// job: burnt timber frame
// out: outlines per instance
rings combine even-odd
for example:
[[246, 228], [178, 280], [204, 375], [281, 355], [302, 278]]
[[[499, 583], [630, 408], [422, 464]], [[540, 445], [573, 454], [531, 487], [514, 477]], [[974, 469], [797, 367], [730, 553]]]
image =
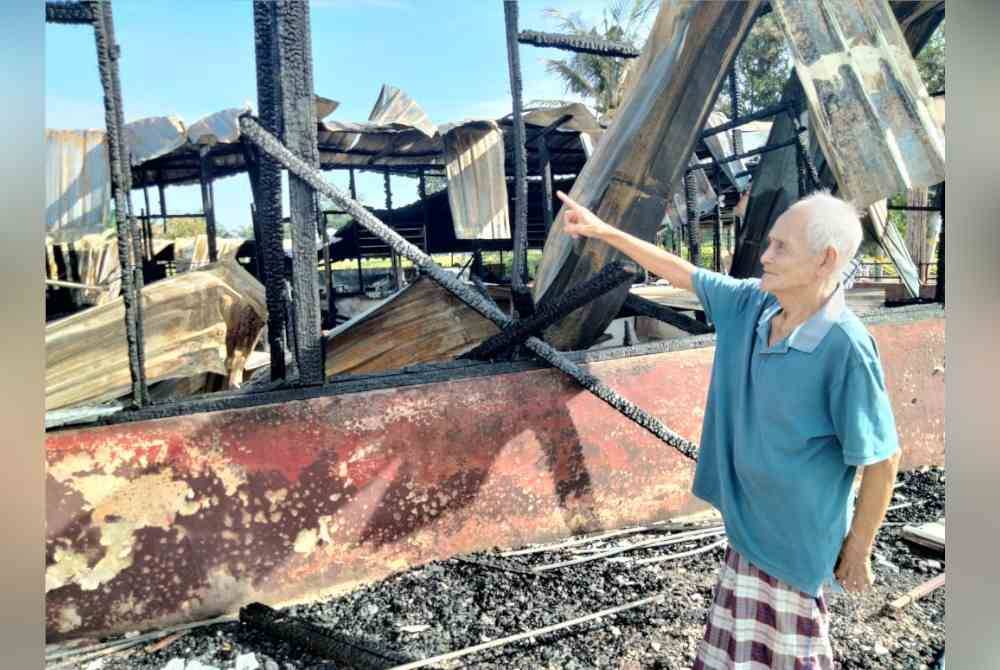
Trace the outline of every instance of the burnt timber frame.
[[[271, 356], [270, 374], [272, 381], [284, 379], [286, 375], [285, 351], [292, 344], [286, 340], [286, 310], [284, 280], [284, 252], [282, 244], [281, 204], [281, 168], [271, 157], [257, 152], [249, 143], [244, 142], [244, 152], [249, 147], [256, 157], [249, 170], [260, 236], [257, 240], [262, 260], [263, 277], [268, 311], [268, 337]], [[277, 54], [275, 5], [264, 0], [254, 0], [253, 10], [258, 111], [261, 123], [273, 133], [281, 133], [281, 90], [278, 80], [280, 65]]]
[[142, 262], [142, 236], [132, 211], [130, 161], [123, 135], [124, 119], [118, 61], [121, 47], [115, 42], [113, 18], [110, 0], [76, 2], [46, 2], [46, 23], [88, 25], [93, 26], [99, 73], [103, 92], [112, 194], [115, 206], [116, 233], [119, 262], [122, 273], [122, 295], [125, 312], [125, 328], [132, 388], [132, 401], [137, 408], [150, 402], [145, 374], [145, 359], [141, 294], [143, 285]]
[[[308, 3], [302, 0], [287, 0], [273, 3], [276, 32], [278, 70], [275, 74], [280, 91], [282, 126], [283, 143], [311, 166], [319, 167], [312, 68], [310, 16]], [[292, 241], [292, 292], [296, 359], [300, 384], [317, 385], [325, 382], [323, 343], [320, 318], [317, 272], [316, 228], [318, 204], [315, 192], [298, 177], [290, 174], [288, 183]]]
[[[451, 292], [465, 304], [493, 322], [502, 329], [513, 321], [502, 313], [491, 300], [487, 300], [438, 266], [432, 258], [411, 244], [365, 209], [360, 203], [349, 198], [335, 186], [323, 180], [319, 171], [301, 160], [249, 116], [244, 114], [240, 121], [241, 130], [260, 150], [273, 156], [288, 170], [328, 197], [397, 252], [410, 260], [429, 277]], [[610, 406], [689, 458], [695, 458], [697, 446], [663, 425], [660, 421], [617, 393], [595, 377], [575, 365], [563, 354], [538, 338], [530, 337], [525, 346], [543, 360], [571, 377]]]
[[[269, 101], [272, 105], [272, 111], [275, 118], [273, 124], [276, 128], [276, 132], [287, 134], [283, 120], [277, 109], [278, 103], [285, 109], [287, 101], [283, 101], [282, 72], [283, 64], [278, 53], [280, 46], [279, 41], [282, 35], [276, 35], [281, 29], [277, 18], [267, 15], [277, 13], [272, 3], [260, 2], [258, 1], [254, 3], [258, 74], [258, 81], [259, 95], [262, 100], [270, 94], [271, 97]], [[628, 417], [637, 420], [642, 426], [645, 422], [647, 417], [643, 416], [644, 413], [636, 408], [638, 415], [634, 412], [626, 405], [619, 406], [618, 399], [614, 398], [610, 389], [603, 388], [597, 380], [588, 379], [582, 374], [577, 374], [577, 370], [565, 369], [563, 357], [560, 353], [553, 350], [543, 342], [529, 342], [529, 349], [543, 345], [549, 349], [542, 347], [543, 353], [535, 352], [549, 363], [566, 372], [576, 379], [587, 388], [593, 391], [604, 400], [627, 415], [632, 413], [637, 415]], [[269, 162], [275, 167], [275, 174], [280, 175], [280, 166], [268, 152], [259, 150], [251, 145], [253, 143], [248, 140], [246, 144], [249, 149], [257, 160], [256, 170], [257, 174], [251, 173], [251, 182], [254, 187], [254, 194], [255, 202], [259, 202], [263, 203], [265, 199], [262, 192], [261, 186], [263, 181], [261, 173], [262, 164]], [[279, 245], [278, 263], [272, 263], [272, 269], [277, 270], [273, 275], [282, 284], [282, 271], [280, 268], [280, 261], [283, 257], [280, 251], [280, 236], [277, 234], [280, 229], [280, 215], [278, 218], [279, 226], [265, 226], [259, 219], [256, 223], [262, 237], [268, 237], [268, 232], [276, 234], [274, 236]], [[294, 178], [303, 180], [303, 190], [308, 193], [313, 207], [317, 209], [316, 204], [316, 190], [324, 190], [320, 187], [318, 187], [305, 176], [301, 175], [297, 176], [292, 175]], [[299, 28], [299, 33], [295, 35], [295, 39], [299, 39], [302, 34], [308, 37], [308, 9], [306, 8], [303, 14], [293, 19], [285, 19], [290, 24], [297, 21], [297, 28]], [[280, 345], [276, 356], [274, 347], [272, 347], [272, 362], [276, 358], [281, 359], [277, 366], [272, 367], [272, 375], [275, 379], [285, 376], [282, 368], [281, 375], [275, 375], [275, 369], [284, 367], [284, 361], [283, 357], [284, 347]], [[730, 128], [745, 122], [750, 119], [746, 118], [734, 119], [728, 124], [715, 128], [707, 129], [702, 132], [706, 135], [715, 132], [722, 132]], [[542, 137], [546, 133], [554, 129], [565, 122], [565, 118], [560, 120], [539, 132], [533, 134], [529, 141], [533, 141]], [[772, 113], [777, 113], [788, 108], [795, 103], [793, 101], [784, 103], [778, 106], [781, 109], [763, 110], [747, 117], [758, 117], [763, 116], [763, 112], [768, 111]], [[303, 58], [301, 54], [298, 55], [298, 67], [311, 70], [311, 66], [308, 58]], [[654, 425], [650, 430], [659, 436], [670, 433], [668, 429]], [[298, 327], [297, 319], [288, 319], [288, 323], [283, 325], [294, 332], [298, 331]], [[298, 91], [303, 95], [312, 95], [311, 88], [311, 72], [306, 71], [308, 77], [302, 76], [309, 80], [308, 85], [308, 90], [304, 91]], [[268, 115], [268, 105], [264, 104], [260, 104], [262, 118]], [[296, 334], [289, 337], [298, 345], [300, 340], [306, 339], [301, 335]], [[313, 300], [304, 302], [311, 302], [314, 307], [314, 309], [318, 314], [318, 292]], [[261, 14], [270, 21], [261, 26], [259, 14]], [[278, 316], [279, 321], [282, 312], [269, 309], [270, 314]], [[75, 9], [78, 4], [80, 7], [89, 6], [89, 3], [72, 3]], [[283, 328], [272, 331], [272, 338], [276, 333], [279, 338]], [[354, 186], [353, 179], [353, 168], [349, 169], [352, 184], [351, 182], [352, 192]], [[308, 272], [312, 277], [314, 287], [315, 286], [316, 272]], [[285, 31], [286, 31], [285, 38], [290, 39], [288, 32], [294, 32], [286, 26]], [[671, 323], [674, 319], [672, 314], [670, 318], [662, 319]], [[51, 10], [50, 14], [59, 15], [59, 10]], [[508, 321], [502, 322], [508, 326], [517, 325]], [[775, 150], [781, 147], [764, 147], [768, 150]], [[628, 307], [632, 307], [634, 312], [634, 306], [637, 301], [633, 301]], [[161, 210], [165, 207], [162, 196], [161, 197]], [[313, 135], [312, 142], [312, 146], [315, 150], [315, 138]], [[268, 263], [264, 261], [265, 273], [266, 276]], [[514, 0], [505, 0], [505, 9], [507, 3], [513, 3]], [[427, 269], [418, 264], [418, 271]], [[280, 206], [280, 190], [277, 194], [279, 204]], [[280, 214], [280, 210], [275, 209], [274, 214]], [[303, 24], [306, 30], [304, 34], [301, 29]], [[300, 376], [300, 383], [309, 383], [303, 381]], [[315, 244], [315, 237], [312, 237], [313, 245]], [[322, 347], [320, 346], [319, 351], [322, 356]], [[65, 3], [61, 3], [61, 6], [69, 6]], [[939, 263], [943, 264], [943, 259], [939, 259]], [[300, 89], [305, 88], [305, 85], [300, 85]], [[294, 2], [285, 3], [291, 6]], [[312, 265], [309, 270], [316, 269]], [[300, 346], [296, 346], [296, 350], [300, 350]], [[525, 146], [521, 144], [522, 152]], [[557, 306], [563, 301], [557, 301]], [[315, 164], [308, 167], [315, 168]], [[312, 234], [315, 235], [315, 229], [313, 229]], [[315, 259], [315, 253], [311, 256]], [[487, 317], [493, 319], [493, 315]], [[167, 218], [164, 212], [164, 219]], [[553, 356], [546, 356], [551, 353]], [[357, 195], [353, 192], [352, 196]], [[319, 361], [322, 363], [322, 357]], [[259, 210], [257, 215], [260, 216]], [[514, 26], [516, 29], [516, 21]], [[698, 330], [697, 327], [693, 330]]]
[[591, 36], [570, 35], [528, 30], [518, 32], [517, 41], [521, 43], [541, 47], [551, 47], [578, 53], [584, 53], [610, 57], [636, 58], [640, 55], [639, 51], [629, 45]]
[[515, 318], [519, 315], [531, 315], [534, 310], [534, 301], [526, 284], [527, 264], [527, 166], [525, 140], [525, 128], [522, 112], [522, 80], [517, 37], [518, 23], [518, 0], [504, 0], [504, 7], [507, 51], [513, 109], [512, 115], [514, 142], [515, 192], [514, 198], [515, 208], [513, 239], [513, 257], [511, 277], [511, 291], [513, 314]]

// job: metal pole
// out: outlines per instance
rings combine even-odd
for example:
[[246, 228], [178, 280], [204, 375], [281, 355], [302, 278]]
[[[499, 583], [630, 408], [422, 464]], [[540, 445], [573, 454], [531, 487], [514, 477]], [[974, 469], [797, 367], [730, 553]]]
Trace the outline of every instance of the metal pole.
[[685, 182], [688, 234], [688, 239], [690, 258], [690, 262], [697, 267], [701, 266], [700, 251], [701, 233], [699, 225], [699, 217], [697, 213], [697, 186], [695, 176], [693, 172], [686, 172], [684, 178]]
[[217, 262], [218, 258], [213, 196], [211, 189], [212, 173], [211, 161], [208, 155], [210, 149], [207, 145], [199, 148], [199, 180], [201, 188], [202, 204], [206, 225], [206, 231], [208, 244], [209, 262], [213, 263]]
[[530, 315], [533, 310], [533, 302], [526, 285], [527, 215], [527, 174], [524, 121], [522, 115], [522, 79], [519, 59], [518, 30], [518, 4], [516, 0], [504, 0], [507, 53], [513, 106], [512, 115], [514, 142], [513, 150], [515, 173], [513, 251], [512, 274], [511, 285], [514, 314]]
[[946, 268], [945, 263], [945, 184], [943, 181], [939, 186], [939, 191], [937, 195], [937, 203], [940, 209], [941, 217], [941, 226], [937, 251], [937, 274], [935, 294], [935, 301], [945, 304], [945, 272]]
[[[255, 201], [259, 231], [258, 250], [261, 256], [268, 314], [268, 335], [271, 352], [271, 380], [285, 379], [286, 374], [285, 354], [286, 348], [286, 312], [284, 282], [284, 254], [282, 242], [281, 204], [281, 167], [272, 157], [259, 152], [259, 177]], [[271, 133], [281, 136], [281, 90], [278, 82], [279, 66], [277, 54], [277, 6], [268, 0], [255, 0], [253, 4], [257, 93], [260, 123]]]
[[[739, 98], [737, 68], [738, 57], [735, 57], [730, 72], [729, 82], [731, 103], [731, 119], [736, 120], [739, 116]], [[742, 132], [736, 127], [732, 127], [732, 141], [734, 152], [738, 154], [743, 152]]]
[[[400, 290], [403, 285], [401, 277], [401, 263], [395, 251], [390, 248], [391, 267], [396, 291]], [[387, 214], [387, 219], [391, 221], [392, 209], [392, 202], [391, 179], [389, 169], [384, 169], [384, 182], [385, 202]]]
[[[355, 242], [357, 253], [357, 267], [359, 286], [359, 293], [365, 293], [362, 260], [362, 254], [360, 244], [360, 225], [355, 221], [352, 227], [354, 232]], [[356, 201], [357, 197], [355, 177], [355, 173], [353, 168], [349, 168], [349, 190], [351, 198]]]
[[423, 251], [428, 252], [429, 243], [428, 240], [429, 216], [429, 211], [427, 199], [426, 184], [426, 175], [422, 168], [419, 173], [418, 190], [418, 195], [420, 199], [423, 225], [422, 234], [423, 232]]
[[[312, 167], [319, 167], [316, 131], [317, 127], [312, 69], [310, 18], [309, 4], [303, 0], [288, 0], [276, 3], [278, 67], [273, 74], [280, 91], [283, 144]], [[313, 189], [299, 177], [290, 174], [288, 182], [292, 241], [292, 293], [297, 362], [300, 382], [304, 385], [320, 385], [325, 381], [324, 352], [320, 319], [316, 239], [317, 205]]]
[[542, 208], [546, 236], [550, 230], [554, 219], [553, 186], [550, 155], [548, 151], [545, 137], [541, 137], [537, 142], [538, 151], [542, 181]]
[[325, 275], [325, 283], [327, 295], [327, 316], [328, 320], [331, 325], [335, 323], [336, 311], [331, 263], [330, 244], [329, 234], [327, 228], [326, 214], [317, 205], [317, 214], [318, 218], [317, 223], [320, 228], [321, 239], [323, 246], [323, 259]]
[[143, 211], [143, 232], [146, 238], [148, 246], [147, 252], [149, 261], [151, 261], [153, 256], [152, 231], [150, 226], [149, 219], [152, 212], [149, 199], [148, 186], [144, 184], [143, 189], [144, 201], [145, 207]]
[[162, 220], [163, 234], [167, 236], [167, 209], [165, 197], [165, 186], [161, 183], [157, 184], [159, 199], [160, 216]]
[[713, 266], [715, 272], [722, 272], [721, 249], [722, 242], [721, 237], [722, 230], [721, 206], [719, 201], [721, 197], [721, 166], [716, 166], [714, 174], [716, 197], [715, 216], [713, 234]]
[[122, 134], [124, 127], [120, 81], [117, 63], [121, 53], [115, 41], [111, 2], [107, 1], [92, 7], [98, 66], [103, 91], [112, 191], [114, 201], [119, 262], [122, 274], [122, 289], [133, 403], [138, 406], [144, 406], [148, 401], [144, 364], [144, 346], [141, 292], [143, 283], [142, 271], [136, 268], [142, 253], [139, 247], [139, 231], [132, 213], [130, 197], [131, 175], [125, 143]]

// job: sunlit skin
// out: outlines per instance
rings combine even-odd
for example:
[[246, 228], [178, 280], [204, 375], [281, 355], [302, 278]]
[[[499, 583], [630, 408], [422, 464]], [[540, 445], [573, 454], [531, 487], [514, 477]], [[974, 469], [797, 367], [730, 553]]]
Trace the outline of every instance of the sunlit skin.
[[[763, 271], [760, 288], [774, 294], [782, 309], [772, 318], [770, 344], [778, 343], [821, 308], [836, 290], [840, 276], [842, 259], [834, 247], [830, 246], [816, 253], [810, 248], [805, 224], [810, 214], [810, 205], [796, 204], [777, 219], [768, 238], [768, 246], [761, 259]], [[862, 480], [851, 528], [842, 546], [835, 571], [836, 578], [849, 592], [864, 592], [872, 586], [874, 578], [870, 563], [875, 537], [889, 504], [898, 466], [899, 451], [893, 457], [863, 468]], [[650, 272], [665, 279], [678, 288], [693, 290], [692, 278], [696, 266], [655, 245], [630, 235], [604, 222], [592, 212], [558, 190], [557, 195], [564, 204], [563, 230], [573, 238], [585, 237], [601, 240], [627, 255]]]

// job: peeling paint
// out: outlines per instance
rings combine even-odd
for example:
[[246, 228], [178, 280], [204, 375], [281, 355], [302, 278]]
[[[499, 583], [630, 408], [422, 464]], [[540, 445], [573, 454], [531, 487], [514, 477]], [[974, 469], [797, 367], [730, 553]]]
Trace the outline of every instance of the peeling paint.
[[[584, 529], [644, 523], [704, 508], [690, 495], [692, 464], [554, 371], [534, 369], [496, 377], [481, 377], [391, 390], [324, 396], [285, 404], [55, 432], [47, 435], [48, 495], [46, 594], [48, 635], [102, 634], [155, 626], [234, 610], [251, 598], [278, 602], [346, 589], [412, 565], [464, 552], [547, 540]], [[933, 371], [944, 359], [944, 319], [930, 318], [873, 326], [904, 447], [904, 467], [943, 461], [944, 375]], [[705, 347], [593, 363], [589, 370], [690, 440], [698, 441], [714, 349]], [[376, 437], [343, 417], [380, 416], [390, 405], [420, 409], [399, 414], [392, 428]]]

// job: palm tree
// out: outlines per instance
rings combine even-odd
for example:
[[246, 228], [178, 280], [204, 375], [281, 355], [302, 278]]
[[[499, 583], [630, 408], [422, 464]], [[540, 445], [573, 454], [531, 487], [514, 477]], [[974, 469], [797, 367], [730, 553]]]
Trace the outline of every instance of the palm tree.
[[[589, 98], [601, 118], [609, 119], [621, 104], [623, 100], [630, 59], [576, 53], [567, 59], [546, 59], [547, 70], [563, 79], [567, 91]], [[546, 9], [544, 14], [557, 20], [561, 32], [602, 38], [639, 48], [640, 34], [653, 8], [658, 5], [657, 0], [610, 0], [609, 6], [603, 11], [603, 18], [600, 27], [586, 25], [579, 13], [566, 14], [556, 9]]]

